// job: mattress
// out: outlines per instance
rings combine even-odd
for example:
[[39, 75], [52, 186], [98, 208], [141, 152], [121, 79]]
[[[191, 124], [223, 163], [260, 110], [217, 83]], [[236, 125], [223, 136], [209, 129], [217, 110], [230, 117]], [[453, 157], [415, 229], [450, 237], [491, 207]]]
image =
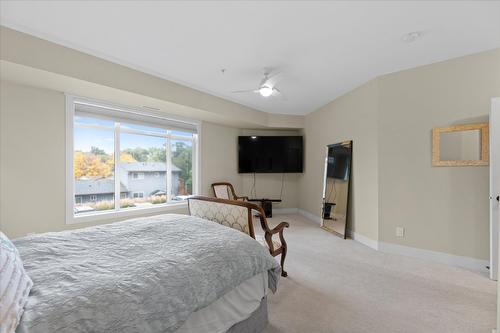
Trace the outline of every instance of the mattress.
[[[280, 269], [279, 265], [264, 247], [244, 233], [203, 219], [184, 215], [167, 214], [75, 230], [36, 235], [15, 240], [26, 270], [34, 283], [17, 333], [58, 332], [107, 332], [132, 333], [139, 332], [164, 333], [177, 331], [191, 315], [202, 310], [220, 299], [248, 280], [262, 273], [266, 274], [266, 284], [272, 290], [276, 290]], [[247, 313], [239, 312], [240, 318]]]
[[180, 327], [176, 333], [197, 333], [201, 332], [208, 333], [224, 333], [235, 324], [248, 318], [260, 305], [262, 299], [266, 296], [268, 291], [267, 284], [267, 272], [263, 272], [245, 281], [235, 288], [209, 305], [191, 314], [183, 326]]

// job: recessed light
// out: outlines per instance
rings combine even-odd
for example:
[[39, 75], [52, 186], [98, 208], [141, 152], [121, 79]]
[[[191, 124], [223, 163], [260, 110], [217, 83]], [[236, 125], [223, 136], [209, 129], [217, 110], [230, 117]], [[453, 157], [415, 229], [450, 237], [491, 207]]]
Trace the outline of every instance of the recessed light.
[[257, 136], [251, 136], [251, 139], [257, 139]]
[[413, 31], [415, 32], [410, 32], [406, 34], [404, 34], [401, 38], [402, 41], [407, 43], [411, 43], [422, 37], [423, 33], [420, 31]]

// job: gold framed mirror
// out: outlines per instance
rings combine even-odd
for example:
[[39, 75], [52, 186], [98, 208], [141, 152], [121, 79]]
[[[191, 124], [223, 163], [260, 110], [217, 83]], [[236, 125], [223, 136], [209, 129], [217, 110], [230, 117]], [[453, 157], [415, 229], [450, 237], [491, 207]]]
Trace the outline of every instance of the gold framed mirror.
[[459, 125], [439, 128], [433, 128], [432, 133], [432, 166], [485, 166], [489, 164], [489, 123], [478, 123], [476, 124]]

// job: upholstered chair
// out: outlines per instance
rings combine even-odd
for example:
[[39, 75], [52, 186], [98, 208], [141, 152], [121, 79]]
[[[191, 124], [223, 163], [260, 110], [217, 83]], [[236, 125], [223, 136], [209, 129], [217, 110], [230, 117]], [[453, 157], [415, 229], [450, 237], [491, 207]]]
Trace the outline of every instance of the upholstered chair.
[[[282, 271], [281, 276], [286, 277], [287, 273], [284, 269], [284, 264], [287, 252], [287, 244], [284, 238], [283, 233], [284, 228], [289, 228], [289, 222], [282, 222], [272, 229], [269, 228], [263, 209], [259, 206], [249, 202], [215, 198], [200, 196], [190, 196], [188, 200], [189, 214], [198, 217], [221, 224], [240, 231], [255, 239], [269, 250], [269, 252], [273, 257], [281, 255], [280, 259]], [[253, 221], [253, 216], [256, 211], [264, 234], [261, 236], [260, 234], [256, 235], [254, 230]], [[279, 240], [273, 238], [274, 234], [278, 234]]]
[[232, 184], [227, 182], [218, 182], [211, 185], [215, 196], [216, 198], [230, 200], [237, 200], [248, 201], [248, 197], [246, 196], [237, 196], [235, 192], [234, 188]]

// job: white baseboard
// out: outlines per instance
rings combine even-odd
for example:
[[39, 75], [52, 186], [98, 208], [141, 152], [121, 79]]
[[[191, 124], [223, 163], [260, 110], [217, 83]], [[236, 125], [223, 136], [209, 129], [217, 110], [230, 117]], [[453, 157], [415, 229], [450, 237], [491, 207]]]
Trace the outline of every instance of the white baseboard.
[[348, 236], [352, 239], [375, 250], [379, 250], [379, 242], [370, 238], [360, 234], [352, 231], [353, 230], [347, 229], [349, 230], [346, 230]]
[[[482, 273], [489, 273], [488, 269], [485, 267], [489, 265], [489, 260], [482, 260], [469, 257], [461, 256], [440, 252], [406, 246], [374, 240], [351, 230], [347, 230], [347, 235], [354, 240], [375, 250], [388, 253], [402, 255], [436, 262], [444, 264], [463, 268]], [[311, 213], [302, 209], [288, 209], [291, 214], [294, 210], [298, 213], [321, 226], [321, 217]]]
[[482, 260], [469, 257], [461, 256], [440, 252], [405, 246], [386, 242], [378, 242], [378, 247], [379, 251], [389, 253], [408, 256], [411, 257], [429, 260], [453, 266], [465, 268], [474, 271], [483, 273], [487, 273], [490, 271], [485, 267], [489, 265], [489, 260]]

